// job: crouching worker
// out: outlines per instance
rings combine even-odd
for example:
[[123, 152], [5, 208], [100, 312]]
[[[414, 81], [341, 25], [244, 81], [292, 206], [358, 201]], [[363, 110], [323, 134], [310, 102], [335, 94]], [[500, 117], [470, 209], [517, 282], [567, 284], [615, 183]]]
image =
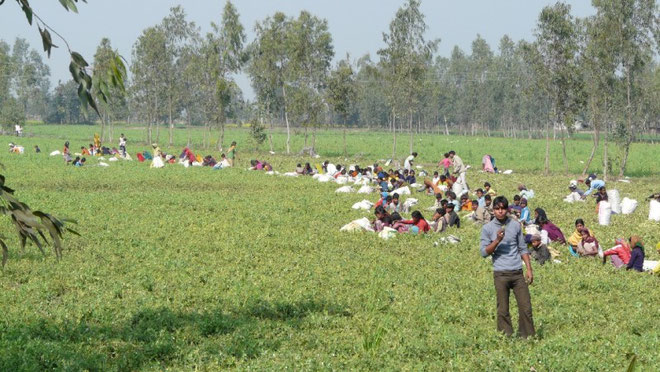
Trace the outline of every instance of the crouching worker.
[[429, 225], [424, 218], [420, 211], [415, 211], [411, 213], [412, 219], [408, 220], [402, 220], [397, 222], [392, 226], [400, 232], [404, 232], [408, 231], [420, 233], [427, 233], [430, 229]]
[[[495, 218], [482, 227], [480, 249], [482, 257], [492, 256], [494, 283], [497, 301], [497, 329], [508, 336], [512, 335], [513, 331], [509, 309], [509, 301], [510, 291], [513, 290], [518, 307], [519, 314], [518, 325], [518, 333], [523, 338], [534, 336], [535, 332], [533, 321], [531, 300], [528, 285], [533, 283], [533, 275], [530, 258], [522, 232], [521, 224], [507, 216], [508, 206], [508, 200], [501, 196], [494, 199], [493, 206]], [[526, 270], [525, 276], [523, 273], [521, 260], [525, 262]]]

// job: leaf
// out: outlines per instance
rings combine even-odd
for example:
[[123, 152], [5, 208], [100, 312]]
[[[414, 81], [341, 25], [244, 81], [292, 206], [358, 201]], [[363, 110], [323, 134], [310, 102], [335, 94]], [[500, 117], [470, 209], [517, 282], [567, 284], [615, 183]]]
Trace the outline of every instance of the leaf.
[[69, 70], [73, 78], [76, 83], [80, 83], [79, 68], [74, 62], [75, 61], [72, 61], [69, 66]]
[[71, 52], [71, 56], [73, 61], [80, 67], [86, 67], [90, 66], [88, 64], [83, 57], [79, 53], [75, 52]]
[[4, 267], [7, 261], [8, 257], [8, 248], [4, 241], [4, 239], [0, 239], [0, 245], [2, 248], [2, 267]]
[[52, 43], [52, 41], [51, 36], [49, 32], [45, 27], [42, 31], [41, 27], [38, 27], [40, 34], [41, 34], [44, 51], [45, 52], [47, 52], [48, 58], [50, 58], [51, 50], [52, 46], [53, 47], [57, 48], [57, 46]]
[[626, 371], [629, 372], [634, 372], [636, 361], [637, 355], [635, 354], [634, 353], [630, 359], [630, 363]]
[[20, 3], [22, 7], [22, 9], [25, 14], [29, 24], [32, 25], [33, 15], [32, 9], [31, 8], [27, 0], [20, 0]]

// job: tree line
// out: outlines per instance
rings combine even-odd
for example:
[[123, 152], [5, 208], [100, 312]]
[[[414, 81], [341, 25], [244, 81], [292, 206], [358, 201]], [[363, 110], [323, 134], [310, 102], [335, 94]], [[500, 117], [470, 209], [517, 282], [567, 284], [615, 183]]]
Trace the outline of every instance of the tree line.
[[[532, 41], [515, 41], [505, 34], [494, 49], [478, 34], [467, 52], [456, 46], [448, 57], [437, 54], [440, 39], [426, 39], [428, 26], [418, 0], [407, 0], [396, 13], [383, 36], [384, 47], [375, 56], [345, 57], [333, 65], [334, 47], [327, 21], [304, 10], [294, 17], [278, 12], [256, 23], [254, 40], [248, 41], [238, 11], [228, 0], [218, 21], [204, 36], [196, 24], [188, 20], [182, 7], [174, 7], [160, 23], [144, 30], [133, 45], [129, 79], [125, 90], [107, 86], [93, 90], [106, 92], [108, 100], [98, 100], [99, 115], [87, 113], [78, 101], [79, 82], [60, 82], [51, 92], [48, 68], [24, 40], [18, 39], [12, 48], [0, 41], [0, 114], [5, 123], [31, 118], [58, 123], [101, 122], [103, 138], [112, 138], [114, 121], [145, 122], [147, 143], [165, 138], [172, 145], [174, 125], [204, 127], [203, 147], [223, 148], [226, 122], [250, 123], [255, 134], [281, 126], [287, 133], [286, 152], [291, 152], [289, 139], [292, 127], [304, 130], [305, 146], [314, 150], [316, 129], [324, 127], [377, 129], [391, 131], [393, 155], [404, 134], [412, 151], [414, 134], [425, 132], [501, 135], [517, 138], [545, 137], [547, 160], [550, 137], [562, 139], [564, 163], [567, 168], [565, 141], [576, 129], [587, 128], [593, 131], [594, 148], [585, 168], [585, 172], [603, 140], [604, 169], [618, 169], [620, 175], [624, 174], [631, 143], [646, 133], [660, 130], [660, 73], [656, 59], [660, 44], [660, 20], [656, 0], [592, 0], [595, 15], [584, 18], [573, 17], [570, 6], [561, 2], [541, 9]], [[93, 86], [101, 85], [116, 67], [110, 39], [102, 39], [90, 68]], [[238, 73], [248, 74], [256, 99], [247, 101], [234, 79]], [[616, 165], [608, 164], [612, 152], [617, 150]]]

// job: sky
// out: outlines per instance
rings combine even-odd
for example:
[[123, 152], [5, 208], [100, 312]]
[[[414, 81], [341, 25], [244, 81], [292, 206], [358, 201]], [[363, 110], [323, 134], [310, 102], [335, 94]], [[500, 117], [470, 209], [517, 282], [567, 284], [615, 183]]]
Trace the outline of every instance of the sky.
[[[134, 43], [145, 28], [158, 24], [168, 14], [171, 7], [181, 5], [185, 10], [188, 20], [196, 23], [204, 34], [209, 31], [211, 22], [219, 23], [225, 0], [92, 0], [78, 5], [79, 14], [68, 12], [55, 0], [32, 0], [31, 4], [37, 14], [50, 26], [67, 39], [73, 50], [79, 52], [90, 62], [101, 39], [107, 36], [114, 47], [130, 62], [131, 52]], [[240, 14], [249, 42], [254, 38], [254, 24], [279, 10], [290, 16], [297, 16], [301, 10], [306, 10], [319, 17], [327, 19], [332, 34], [336, 60], [343, 59], [347, 54], [356, 59], [369, 52], [375, 60], [376, 51], [384, 46], [382, 38], [398, 8], [404, 4], [406, 0], [233, 0]], [[479, 33], [495, 51], [500, 38], [506, 34], [514, 40], [532, 39], [538, 15], [543, 7], [555, 3], [549, 0], [423, 0], [421, 8], [425, 15], [428, 26], [427, 39], [440, 39], [438, 55], [448, 56], [455, 45], [469, 52], [471, 43]], [[41, 50], [41, 40], [36, 25], [30, 27], [16, 2], [10, 0], [0, 7], [0, 38], [11, 45], [17, 37], [26, 38], [33, 48]], [[63, 43], [53, 34], [54, 43], [62, 47], [53, 51], [50, 59], [44, 58], [51, 68], [52, 85], [71, 79], [68, 70], [69, 56], [63, 48]], [[594, 14], [589, 0], [568, 0], [574, 16], [584, 17]], [[239, 75], [236, 79], [246, 98], [254, 98], [247, 75]]]

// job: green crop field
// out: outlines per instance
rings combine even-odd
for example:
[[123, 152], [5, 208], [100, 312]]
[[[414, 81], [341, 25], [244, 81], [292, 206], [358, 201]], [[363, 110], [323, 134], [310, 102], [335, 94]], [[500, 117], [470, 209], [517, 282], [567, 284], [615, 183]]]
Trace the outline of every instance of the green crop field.
[[[595, 259], [574, 259], [559, 245], [561, 263], [534, 265], [535, 280], [530, 290], [538, 336], [528, 341], [500, 336], [495, 329], [495, 302], [491, 261], [479, 257], [479, 227], [469, 224], [450, 232], [463, 240], [457, 245], [434, 244], [440, 235], [415, 236], [402, 234], [386, 241], [371, 233], [340, 233], [341, 225], [374, 213], [350, 209], [366, 195], [335, 194], [336, 184], [318, 183], [310, 177], [280, 177], [245, 170], [251, 157], [270, 161], [279, 172], [291, 172], [299, 161], [371, 164], [392, 154], [391, 134], [374, 132], [349, 133], [349, 160], [343, 159], [342, 132], [318, 131], [316, 142], [321, 159], [282, 155], [285, 137], [279, 130], [274, 137], [276, 155], [268, 154], [266, 142], [259, 153], [252, 151], [248, 130], [228, 129], [225, 139], [239, 141], [239, 166], [226, 170], [169, 165], [162, 169], [150, 169], [147, 163], [117, 161], [104, 168], [94, 158], [83, 168], [65, 166], [61, 156], [47, 156], [69, 139], [73, 151], [89, 143], [98, 126], [29, 126], [30, 138], [2, 137], [27, 148], [23, 156], [0, 151], [7, 186], [16, 189], [17, 197], [34, 208], [77, 220], [80, 236], [66, 235], [64, 257], [58, 262], [50, 251], [45, 257], [32, 245], [21, 251], [10, 221], [1, 220], [2, 233], [10, 244], [10, 258], [0, 275], [0, 370], [305, 370], [514, 370], [518, 371], [625, 370], [634, 354], [638, 371], [660, 370], [660, 277], [616, 269]], [[659, 147], [651, 144], [633, 144], [628, 170], [632, 183], [611, 182], [607, 185], [640, 202], [633, 215], [614, 215], [610, 226], [598, 226], [594, 200], [569, 205], [563, 202], [571, 175], [563, 175], [560, 143], [552, 142], [552, 176], [542, 176], [545, 141], [496, 138], [416, 135], [415, 148], [424, 167], [431, 171], [443, 152], [453, 149], [473, 168], [467, 175], [472, 188], [488, 180], [499, 193], [511, 197], [520, 182], [536, 191], [529, 208], [542, 207], [567, 236], [572, 232], [574, 219], [582, 217], [606, 249], [613, 245], [614, 238], [639, 234], [646, 244], [647, 259], [660, 260], [654, 248], [660, 240], [660, 224], [648, 221], [649, 205], [645, 197], [659, 190]], [[579, 173], [591, 149], [589, 140], [570, 140], [567, 145], [571, 173]], [[143, 128], [117, 127], [114, 134], [127, 133], [130, 153], [145, 149]], [[513, 169], [512, 175], [478, 173], [482, 155], [493, 154], [500, 169]], [[187, 132], [177, 129], [174, 148], [163, 150], [178, 154], [186, 143]], [[434, 199], [414, 191], [423, 215]], [[402, 159], [408, 150], [408, 136], [399, 137], [398, 155]], [[300, 131], [291, 140], [296, 154], [304, 144]], [[203, 134], [192, 132], [196, 152]], [[601, 173], [600, 150], [592, 170]], [[517, 325], [517, 312], [512, 299], [512, 319]], [[36, 143], [43, 149], [40, 155], [31, 150]], [[160, 142], [167, 140], [167, 132], [160, 132]]]

